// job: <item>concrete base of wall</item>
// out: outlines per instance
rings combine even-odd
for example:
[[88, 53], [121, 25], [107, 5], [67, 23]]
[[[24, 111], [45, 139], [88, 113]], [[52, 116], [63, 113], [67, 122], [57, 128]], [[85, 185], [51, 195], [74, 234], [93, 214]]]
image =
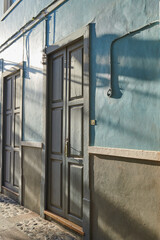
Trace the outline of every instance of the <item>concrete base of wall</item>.
[[95, 155], [90, 156], [91, 188], [91, 219], [92, 233], [91, 240], [116, 240], [114, 239], [122, 240], [156, 240], [160, 239], [160, 230], [159, 226], [160, 218], [160, 163], [156, 162], [150, 162], [141, 160]]
[[40, 198], [41, 178], [41, 163], [42, 153], [41, 149], [37, 148], [29, 147], [23, 147], [23, 155], [22, 153], [23, 161], [23, 205], [33, 211], [39, 214], [40, 214]]

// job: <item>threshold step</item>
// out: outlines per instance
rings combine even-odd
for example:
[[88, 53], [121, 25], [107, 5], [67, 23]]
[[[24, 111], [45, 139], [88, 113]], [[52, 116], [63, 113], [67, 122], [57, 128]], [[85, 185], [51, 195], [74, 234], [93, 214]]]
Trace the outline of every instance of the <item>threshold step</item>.
[[2, 189], [8, 191], [13, 194], [17, 196], [19, 196], [19, 194], [11, 190], [10, 189], [3, 186], [2, 185]]
[[83, 228], [72, 222], [64, 218], [50, 212], [46, 210], [45, 209], [44, 214], [49, 217], [50, 217], [63, 225], [69, 228], [83, 236], [84, 236], [84, 233]]
[[2, 193], [7, 196], [11, 198], [17, 202], [19, 203], [19, 194], [16, 192], [15, 192], [12, 190], [4, 186], [2, 186]]

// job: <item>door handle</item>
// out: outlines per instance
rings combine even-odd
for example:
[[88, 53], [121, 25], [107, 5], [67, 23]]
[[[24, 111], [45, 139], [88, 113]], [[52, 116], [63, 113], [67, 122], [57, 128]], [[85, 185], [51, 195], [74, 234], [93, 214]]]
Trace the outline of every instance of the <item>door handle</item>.
[[73, 160], [80, 164], [83, 164], [83, 159], [81, 158], [74, 158]]
[[68, 139], [66, 139], [65, 144], [65, 156], [68, 157], [69, 143]]

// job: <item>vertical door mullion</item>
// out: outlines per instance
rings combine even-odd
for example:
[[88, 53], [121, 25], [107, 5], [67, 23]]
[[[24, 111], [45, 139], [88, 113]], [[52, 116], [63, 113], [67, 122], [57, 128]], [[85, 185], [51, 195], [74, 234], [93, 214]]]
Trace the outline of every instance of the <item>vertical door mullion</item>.
[[19, 132], [20, 138], [19, 137], [20, 141], [19, 151], [20, 163], [20, 169], [19, 184], [19, 200], [21, 205], [22, 201], [22, 184], [23, 172], [22, 165], [23, 167], [22, 162], [22, 148], [21, 144], [22, 138], [22, 133], [23, 129], [21, 128], [23, 128], [22, 121], [23, 113], [22, 115], [23, 100], [22, 101], [23, 93], [23, 72], [24, 71], [20, 70], [20, 80], [21, 78], [20, 83], [20, 124], [19, 128], [20, 128]]
[[[75, 129], [75, 126], [81, 123], [82, 124], [81, 128], [82, 132], [81, 135], [83, 139], [83, 126], [82, 122], [83, 116], [83, 91], [76, 96], [73, 87], [75, 83], [83, 88], [83, 79], [82, 79], [80, 83], [78, 77], [79, 71], [74, 72], [76, 68], [75, 61], [77, 64], [81, 64], [82, 72], [81, 78], [83, 78], [83, 61], [78, 61], [82, 59], [76, 58], [80, 55], [74, 57], [74, 51], [83, 51], [83, 40], [76, 43], [67, 47], [67, 87], [66, 118], [66, 136], [69, 142], [68, 147], [68, 155], [66, 158], [66, 185], [67, 185], [66, 189], [67, 197], [66, 201], [67, 205], [67, 213], [66, 217], [70, 220], [82, 226], [83, 217], [81, 213], [81, 216], [76, 213], [77, 209], [76, 204], [79, 204], [75, 201], [79, 200], [76, 193], [83, 195], [83, 183], [81, 183], [82, 178], [81, 177], [83, 173], [83, 153], [77, 154], [77, 155], [72, 151], [76, 150], [72, 147], [71, 137], [73, 133], [76, 140], [79, 136], [76, 136], [76, 132], [73, 132], [73, 129]], [[73, 126], [71, 125], [73, 120], [73, 114], [71, 118], [71, 115], [76, 108], [82, 109], [77, 112], [78, 114], [81, 110], [81, 114], [82, 120], [77, 115], [75, 120], [74, 118]], [[79, 207], [83, 208], [83, 202]], [[71, 75], [73, 69], [73, 77]], [[73, 60], [72, 58], [73, 55]], [[74, 193], [75, 190], [75, 195]]]
[[12, 80], [11, 86], [12, 84], [12, 121], [11, 126], [12, 124], [11, 131], [11, 184], [13, 187], [13, 179], [14, 163], [14, 101], [15, 87], [14, 89], [15, 79], [14, 81], [15, 77], [13, 74], [12, 78], [11, 82]]
[[66, 126], [66, 117], [67, 105], [66, 107], [67, 101], [66, 102], [67, 92], [66, 93], [67, 86], [67, 54], [66, 49], [64, 49], [64, 53], [63, 70], [63, 198], [64, 214], [66, 215], [67, 208], [66, 201], [67, 196], [66, 187], [66, 137], [67, 139], [66, 131], [67, 127]]
[[[52, 69], [52, 64], [53, 58], [54, 57], [50, 56], [49, 63], [49, 70], [50, 68], [49, 76], [49, 86], [48, 90], [49, 100], [49, 109], [48, 116], [49, 114], [48, 119], [48, 126], [51, 126], [52, 121], [51, 114], [52, 116], [51, 112], [52, 110], [51, 106], [52, 92], [52, 77], [53, 79], [52, 74], [53, 76]], [[48, 192], [48, 201], [50, 204], [51, 191], [50, 193], [51, 189], [51, 163], [50, 159], [51, 151], [52, 135], [52, 131], [49, 131], [48, 129], [48, 138], [49, 136], [48, 147], [49, 151], [48, 152], [48, 178], [49, 180], [48, 185], [49, 183]]]
[[[49, 77], [49, 93], [48, 91], [49, 97], [49, 124], [48, 134], [49, 138], [48, 147], [48, 193], [47, 205], [49, 211], [50, 210], [57, 214], [64, 216], [65, 214], [65, 154], [65, 124], [64, 126], [65, 120], [65, 102], [66, 104], [65, 98], [66, 94], [65, 90], [66, 72], [65, 64], [66, 60], [66, 56], [65, 49], [51, 55], [49, 61], [49, 70], [50, 68]], [[58, 171], [57, 174], [57, 178], [55, 181], [56, 175], [56, 167]], [[57, 146], [57, 143], [62, 144]], [[56, 125], [59, 129], [55, 128]]]
[[69, 179], [68, 176], [69, 172], [68, 171], [68, 163], [69, 147], [69, 131], [68, 127], [69, 121], [68, 119], [69, 115], [68, 103], [69, 99], [69, 52], [67, 47], [66, 50], [66, 84], [65, 88], [66, 86], [65, 92], [66, 90], [66, 102], [65, 107], [66, 105], [65, 118], [65, 123], [66, 139], [66, 151], [67, 151], [65, 155], [65, 166], [66, 182], [65, 180], [66, 184], [65, 190], [66, 194], [65, 193], [66, 199], [65, 203], [66, 207], [65, 212], [67, 218], [68, 210], [68, 187], [69, 189], [68, 180]]

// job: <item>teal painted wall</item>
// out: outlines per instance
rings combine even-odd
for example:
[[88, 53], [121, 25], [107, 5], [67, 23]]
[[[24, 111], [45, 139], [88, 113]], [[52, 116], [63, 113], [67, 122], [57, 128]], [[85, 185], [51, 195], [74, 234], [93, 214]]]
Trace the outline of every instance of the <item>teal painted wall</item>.
[[[69, 0], [49, 15], [48, 20], [47, 43], [50, 45], [57, 42], [88, 23], [92, 23], [91, 40], [90, 72], [91, 76], [90, 89], [90, 115], [91, 119], [96, 119], [98, 125], [90, 127], [90, 144], [97, 146], [140, 149], [151, 150], [160, 150], [160, 129], [159, 124], [160, 116], [159, 112], [160, 100], [160, 77], [159, 26], [156, 25], [149, 28], [132, 36], [122, 39], [114, 44], [113, 51], [113, 81], [114, 93], [112, 98], [108, 98], [107, 93], [109, 87], [110, 75], [110, 50], [111, 42], [116, 38], [124, 34], [149, 23], [159, 18], [159, 0], [137, 0], [133, 1], [115, 0]], [[19, 62], [24, 60], [26, 64], [24, 84], [24, 121], [23, 134], [24, 140], [42, 141], [43, 117], [43, 76], [42, 53], [44, 46], [44, 22], [41, 23], [16, 42], [10, 47], [0, 54], [0, 58], [4, 58], [4, 68], [6, 69]], [[43, 8], [52, 2], [48, 0], [34, 0], [34, 5], [32, 0], [22, 0], [18, 5], [4, 20], [0, 22], [0, 31], [4, 33], [0, 39], [0, 44], [4, 42], [8, 37], [20, 28]], [[2, 17], [3, 4], [3, 0], [0, 4], [0, 14]], [[9, 66], [7, 62], [12, 62]]]

